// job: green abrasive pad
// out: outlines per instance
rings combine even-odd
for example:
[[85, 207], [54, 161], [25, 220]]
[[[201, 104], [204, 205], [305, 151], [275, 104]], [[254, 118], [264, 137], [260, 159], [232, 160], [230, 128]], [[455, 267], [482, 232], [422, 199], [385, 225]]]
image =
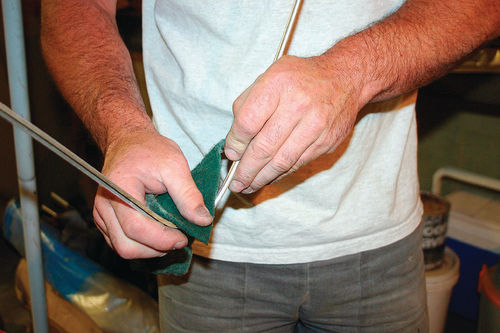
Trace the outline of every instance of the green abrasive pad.
[[[207, 244], [209, 240], [212, 228], [212, 225], [206, 226], [199, 226], [190, 222], [181, 215], [169, 194], [165, 193], [160, 195], [146, 194], [146, 203], [151, 209], [162, 217], [172, 222], [180, 228], [187, 236], [189, 241], [187, 246], [182, 249], [170, 251], [163, 257], [159, 258], [144, 260], [149, 270], [157, 274], [163, 274], [182, 275], [188, 272], [190, 266], [192, 255], [191, 245], [195, 238]], [[221, 154], [224, 144], [224, 140], [222, 140], [210, 150], [210, 151], [203, 159], [192, 171], [192, 176], [198, 188], [203, 196], [205, 204], [211, 215], [214, 216], [215, 208], [215, 200], [219, 186], [221, 163]]]

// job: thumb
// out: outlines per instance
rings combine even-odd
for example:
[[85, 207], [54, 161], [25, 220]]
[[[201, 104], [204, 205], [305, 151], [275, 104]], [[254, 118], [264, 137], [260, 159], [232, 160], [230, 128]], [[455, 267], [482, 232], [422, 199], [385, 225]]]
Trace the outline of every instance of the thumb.
[[212, 222], [213, 218], [204, 203], [203, 197], [196, 185], [191, 175], [186, 161], [184, 159], [182, 167], [176, 168], [169, 173], [167, 177], [163, 177], [166, 188], [168, 192], [182, 216], [188, 220], [198, 225], [205, 226], [209, 225]]

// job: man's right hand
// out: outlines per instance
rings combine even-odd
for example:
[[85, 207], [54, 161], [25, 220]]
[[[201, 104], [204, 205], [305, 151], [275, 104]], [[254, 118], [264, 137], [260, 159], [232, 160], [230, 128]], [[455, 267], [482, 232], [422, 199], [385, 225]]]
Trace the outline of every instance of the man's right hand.
[[[182, 152], [176, 143], [162, 136], [153, 129], [143, 130], [127, 131], [129, 132], [113, 140], [106, 149], [103, 173], [124, 190], [140, 201], [145, 203], [145, 193], [163, 193], [168, 192], [182, 215], [191, 222], [203, 226], [209, 225], [213, 219], [204, 204], [202, 195], [197, 188], [191, 176], [188, 164]], [[94, 219], [97, 226], [103, 234], [107, 242], [121, 257], [129, 259], [136, 258], [148, 258], [161, 256], [170, 250], [184, 247], [187, 243], [187, 238], [182, 232], [162, 225], [134, 210], [103, 188], [99, 186], [94, 205]]]
[[[145, 193], [169, 193], [180, 212], [186, 219], [199, 225], [209, 225], [212, 219], [192, 178], [186, 160], [178, 146], [170, 140], [158, 134], [146, 113], [134, 73], [129, 53], [119, 34], [116, 24], [116, 0], [78, 0], [68, 1], [42, 0], [42, 24], [41, 43], [46, 63], [62, 93], [89, 130], [105, 155], [103, 173], [124, 190], [141, 202], [145, 202]], [[95, 199], [94, 210], [94, 219], [109, 245], [123, 258], [144, 258], [160, 256], [174, 248], [181, 248], [187, 244], [187, 238], [178, 230], [170, 229], [135, 211], [103, 188], [99, 188]]]

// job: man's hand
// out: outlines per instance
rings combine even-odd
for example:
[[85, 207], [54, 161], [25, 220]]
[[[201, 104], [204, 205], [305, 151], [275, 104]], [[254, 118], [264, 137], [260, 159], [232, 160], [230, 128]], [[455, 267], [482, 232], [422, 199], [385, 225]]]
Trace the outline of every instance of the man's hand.
[[[183, 217], [199, 225], [209, 225], [212, 219], [192, 178], [186, 161], [179, 147], [173, 142], [157, 133], [146, 112], [136, 81], [130, 56], [118, 33], [115, 17], [116, 0], [80, 0], [66, 1], [42, 0], [42, 47], [46, 62], [63, 94], [90, 131], [105, 155], [103, 173], [119, 186], [144, 204], [146, 193], [169, 193]], [[94, 219], [109, 245], [123, 258], [138, 258], [157, 257], [174, 248], [182, 248], [188, 241], [182, 232], [168, 228], [146, 217], [129, 207], [103, 188], [99, 188], [94, 204]]]
[[225, 154], [230, 160], [241, 160], [230, 188], [234, 192], [251, 193], [272, 181], [297, 169], [323, 154], [335, 149], [352, 129], [358, 112], [367, 102], [384, 100], [412, 91], [445, 74], [481, 44], [498, 36], [500, 32], [500, 2], [496, 0], [439, 1], [421, 0], [407, 0], [396, 12], [375, 24], [340, 41], [321, 56], [309, 58], [283, 57], [275, 63], [238, 97], [233, 106], [234, 121], [226, 140]]
[[[155, 130], [141, 130], [131, 132], [119, 139], [115, 140], [107, 147], [103, 171], [110, 179], [144, 204], [145, 193], [160, 193], [169, 192], [176, 205], [183, 216], [194, 223], [205, 226], [211, 224], [212, 218], [204, 204], [203, 198], [192, 179], [188, 165], [179, 147], [172, 141], [160, 135]], [[180, 231], [168, 228], [146, 217], [128, 206], [105, 189], [100, 187], [95, 199], [94, 210], [94, 217], [96, 224], [104, 236], [109, 245], [121, 256], [126, 259], [157, 257], [174, 248], [183, 248], [187, 243], [187, 239]]]
[[330, 66], [325, 66], [325, 56], [305, 58], [285, 56], [275, 63], [235, 100], [233, 107], [234, 121], [226, 140], [225, 153], [230, 160], [241, 160], [230, 188], [233, 192], [252, 193], [272, 181], [294, 171], [323, 154], [333, 151], [346, 137], [352, 129], [357, 114], [362, 104], [360, 100], [361, 92], [352, 75], [349, 80], [345, 74], [335, 70]]

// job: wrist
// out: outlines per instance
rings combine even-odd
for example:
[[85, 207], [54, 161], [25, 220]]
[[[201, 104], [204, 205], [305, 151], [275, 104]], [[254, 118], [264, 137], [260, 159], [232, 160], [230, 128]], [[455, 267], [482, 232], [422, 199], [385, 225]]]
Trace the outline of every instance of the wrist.
[[122, 105], [115, 105], [104, 111], [99, 113], [102, 117], [107, 119], [102, 119], [101, 123], [106, 125], [105, 129], [100, 138], [97, 138], [99, 145], [104, 154], [105, 154], [110, 147], [118, 142], [121, 142], [130, 137], [137, 136], [138, 134], [157, 133], [155, 128], [148, 115], [147, 115], [143, 107], [126, 107]]
[[333, 78], [339, 77], [344, 77], [351, 86], [355, 89], [359, 100], [360, 108], [372, 101], [377, 101], [377, 97], [392, 88], [397, 75], [388, 75], [388, 73], [392, 73], [390, 59], [383, 56], [386, 52], [380, 49], [383, 45], [377, 45], [375, 41], [369, 39], [362, 33], [347, 37], [336, 44], [324, 54], [320, 56], [326, 58], [333, 72]]

